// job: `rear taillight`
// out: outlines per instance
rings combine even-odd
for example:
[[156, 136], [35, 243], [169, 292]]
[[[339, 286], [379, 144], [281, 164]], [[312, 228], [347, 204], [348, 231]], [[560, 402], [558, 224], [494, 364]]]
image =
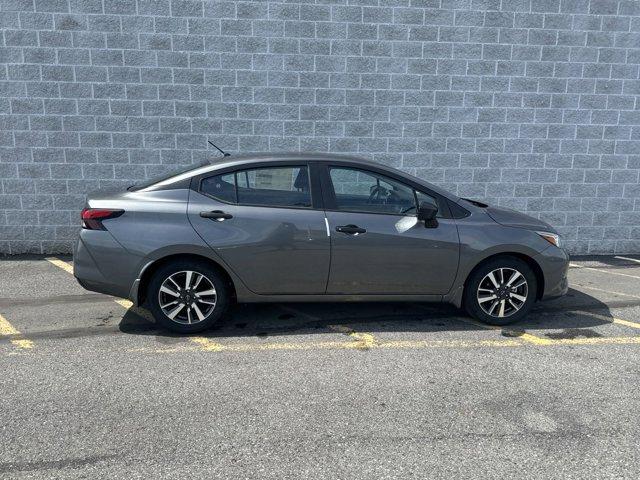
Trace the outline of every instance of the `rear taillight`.
[[115, 218], [121, 216], [124, 212], [124, 210], [118, 209], [102, 209], [86, 208], [81, 211], [82, 224], [83, 228], [91, 230], [107, 230], [101, 222], [107, 219]]

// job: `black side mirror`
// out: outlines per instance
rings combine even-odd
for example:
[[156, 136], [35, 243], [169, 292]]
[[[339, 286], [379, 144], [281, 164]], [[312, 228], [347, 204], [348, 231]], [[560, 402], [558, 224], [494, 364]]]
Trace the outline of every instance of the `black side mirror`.
[[438, 226], [438, 222], [436, 216], [438, 211], [438, 207], [434, 204], [430, 202], [424, 201], [419, 204], [417, 215], [418, 220], [425, 221], [425, 228], [434, 228]]

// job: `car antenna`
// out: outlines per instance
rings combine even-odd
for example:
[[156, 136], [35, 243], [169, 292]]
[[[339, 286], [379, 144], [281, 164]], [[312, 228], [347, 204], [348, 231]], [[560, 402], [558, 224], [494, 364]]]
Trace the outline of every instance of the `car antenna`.
[[215, 148], [221, 153], [222, 153], [224, 157], [230, 156], [230, 153], [224, 151], [217, 146], [212, 142], [209, 140], [207, 140], [209, 144], [213, 146]]

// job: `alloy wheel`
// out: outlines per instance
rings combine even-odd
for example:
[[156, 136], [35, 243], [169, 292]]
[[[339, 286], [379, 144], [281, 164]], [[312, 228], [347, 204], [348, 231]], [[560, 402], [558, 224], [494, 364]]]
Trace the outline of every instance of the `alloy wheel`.
[[516, 313], [523, 307], [527, 300], [528, 294], [528, 285], [526, 279], [522, 273], [513, 268], [497, 268], [486, 275], [479, 284], [477, 292], [477, 299], [478, 303], [484, 312], [493, 317], [501, 318], [510, 316]]
[[164, 314], [174, 322], [182, 324], [194, 324], [204, 321], [215, 309], [217, 297], [216, 289], [212, 281], [204, 275], [198, 272], [187, 270], [174, 273], [164, 280], [158, 293], [159, 306]]

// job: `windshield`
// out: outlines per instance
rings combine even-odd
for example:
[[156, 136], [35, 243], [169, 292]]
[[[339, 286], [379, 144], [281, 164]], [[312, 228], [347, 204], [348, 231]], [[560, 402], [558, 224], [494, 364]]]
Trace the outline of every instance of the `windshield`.
[[127, 188], [128, 191], [137, 191], [151, 186], [157, 183], [167, 180], [171, 178], [188, 172], [204, 166], [210, 165], [210, 162], [204, 161], [197, 164], [193, 164], [181, 167], [171, 171], [158, 176], [153, 177], [144, 181], [132, 185]]

